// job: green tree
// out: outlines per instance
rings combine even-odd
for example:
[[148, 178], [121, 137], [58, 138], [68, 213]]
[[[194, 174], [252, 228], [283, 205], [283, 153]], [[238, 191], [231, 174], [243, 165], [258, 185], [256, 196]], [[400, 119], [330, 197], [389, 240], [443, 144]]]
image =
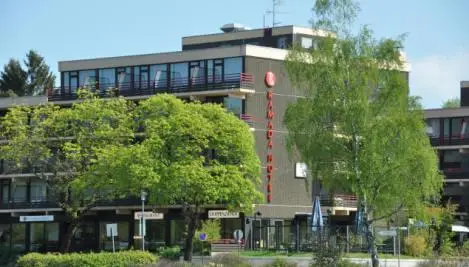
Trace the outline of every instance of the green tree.
[[55, 79], [55, 75], [51, 72], [49, 67], [46, 63], [43, 57], [33, 50], [30, 50], [27, 54], [24, 63], [26, 67], [27, 73], [27, 78], [26, 95], [38, 95], [45, 94], [46, 90], [50, 89], [54, 87]]
[[459, 108], [460, 106], [460, 99], [456, 97], [447, 100], [443, 102], [441, 107], [444, 108]]
[[3, 70], [0, 75], [0, 90], [3, 95], [8, 95], [7, 91], [8, 92], [12, 92], [14, 93], [9, 95], [18, 95], [20, 96], [25, 95], [25, 91], [27, 84], [27, 72], [24, 71], [19, 61], [14, 59], [10, 59], [10, 61], [5, 65]]
[[[175, 205], [181, 206], [186, 225], [184, 259], [188, 261], [192, 260], [193, 240], [196, 230], [200, 225], [200, 216], [207, 211], [207, 207], [222, 204], [232, 210], [250, 212], [253, 204], [262, 202], [262, 195], [258, 190], [260, 182], [260, 161], [254, 149], [254, 138], [247, 125], [217, 104], [186, 103], [171, 95], [159, 95], [140, 102], [135, 111], [143, 136], [141, 142], [126, 148], [117, 146], [113, 151], [106, 151], [96, 172], [115, 180], [133, 179], [129, 182], [141, 183], [141, 189], [149, 190], [149, 201], [154, 204]], [[129, 178], [136, 173], [142, 178]]]
[[118, 145], [128, 145], [134, 138], [134, 121], [132, 115], [132, 106], [122, 98], [103, 100], [91, 95], [85, 95], [82, 102], [76, 102], [69, 108], [62, 108], [52, 105], [46, 105], [34, 107], [19, 106], [11, 108], [1, 120], [0, 135], [6, 138], [7, 142], [0, 146], [2, 157], [12, 163], [13, 173], [26, 172], [34, 174], [34, 178], [43, 181], [49, 189], [49, 199], [56, 202], [63, 211], [67, 222], [65, 236], [61, 239], [60, 250], [66, 252], [69, 248], [72, 236], [82, 221], [84, 215], [101, 200], [110, 200], [130, 195], [133, 184], [125, 184], [125, 191], [117, 191], [124, 186], [113, 188], [114, 184], [120, 185], [120, 181], [108, 180], [104, 183], [96, 183], [94, 179], [102, 178], [99, 173], [95, 172], [94, 164], [100, 161], [99, 156], [107, 149], [111, 149]]
[[26, 58], [24, 61], [25, 68], [23, 68], [18, 60], [12, 59], [5, 65], [3, 70], [0, 75], [0, 91], [2, 96], [13, 96], [11, 95], [24, 96], [37, 95], [44, 94], [46, 90], [52, 88], [55, 82], [55, 75], [50, 70], [43, 57], [39, 55], [36, 51], [31, 50], [26, 54]]
[[305, 97], [288, 106], [284, 120], [289, 131], [288, 144], [299, 151], [303, 161], [307, 163], [314, 177], [318, 179], [330, 190], [344, 190], [359, 197], [360, 206], [364, 207], [363, 223], [374, 267], [379, 264], [373, 227], [376, 221], [388, 218], [405, 208], [411, 213], [422, 208], [429, 202], [438, 199], [443, 179], [438, 170], [437, 158], [426, 135], [423, 114], [417, 98], [408, 96], [408, 86], [400, 70], [403, 66], [400, 51], [402, 39], [374, 39], [371, 31], [366, 27], [361, 28], [357, 34], [353, 34], [346, 26], [353, 24], [353, 14], [357, 14], [358, 6], [350, 0], [316, 0], [313, 10], [315, 14], [314, 28], [332, 30], [336, 33], [317, 40], [317, 48], [307, 51], [295, 47], [290, 53], [286, 62], [287, 72], [294, 86], [303, 90]]

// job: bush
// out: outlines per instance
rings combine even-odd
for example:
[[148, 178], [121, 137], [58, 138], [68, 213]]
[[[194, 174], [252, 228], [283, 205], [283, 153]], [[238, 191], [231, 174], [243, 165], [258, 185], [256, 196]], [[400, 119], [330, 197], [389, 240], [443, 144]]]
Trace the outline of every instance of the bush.
[[211, 263], [216, 265], [220, 264], [224, 267], [249, 267], [250, 265], [247, 260], [235, 254], [228, 253], [226, 254], [219, 254], [213, 257], [211, 261]]
[[98, 253], [80, 253], [58, 254], [50, 254], [30, 253], [19, 258], [17, 262], [17, 267], [123, 267], [153, 264], [157, 262], [157, 258], [152, 254], [148, 252], [138, 251], [125, 251], [121, 252], [113, 253], [108, 252]]
[[11, 248], [8, 246], [0, 246], [0, 266], [9, 266], [10, 264], [13, 265], [16, 260], [16, 258], [20, 255], [21, 251], [17, 249]]
[[181, 250], [179, 246], [176, 246], [172, 247], [160, 247], [158, 250], [160, 257], [168, 260], [175, 261], [179, 260], [181, 255]]
[[468, 257], [469, 255], [469, 241], [465, 241], [461, 247], [459, 249], [459, 256], [466, 257]]
[[425, 238], [421, 236], [413, 235], [409, 235], [411, 236], [406, 237], [404, 243], [405, 253], [410, 256], [419, 257], [425, 255], [427, 248], [427, 246]]
[[[204, 267], [204, 265], [200, 264], [184, 262], [179, 262], [164, 260], [164, 259], [160, 261], [159, 261], [156, 267]], [[146, 267], [153, 267], [156, 265], [151, 265], [153, 266], [143, 266]]]
[[336, 247], [322, 247], [317, 251], [315, 252], [313, 258], [313, 263], [310, 265], [313, 267], [337, 267], [341, 261], [342, 253], [340, 248]]
[[[194, 246], [194, 251], [199, 251], [203, 253], [206, 255], [210, 253], [211, 248], [210, 244], [214, 241], [221, 239], [221, 224], [220, 220], [216, 219], [216, 220], [211, 219], [209, 220], [203, 221], [201, 227], [196, 232], [194, 236], [193, 242]], [[200, 241], [199, 237], [201, 233], [206, 233], [208, 238], [207, 237], [207, 241]], [[201, 244], [204, 242], [206, 244]], [[202, 247], [204, 251], [202, 252]]]
[[263, 266], [268, 267], [296, 267], [297, 265], [297, 264], [292, 262], [288, 262], [288, 261], [282, 258], [276, 258], [273, 262], [265, 265]]

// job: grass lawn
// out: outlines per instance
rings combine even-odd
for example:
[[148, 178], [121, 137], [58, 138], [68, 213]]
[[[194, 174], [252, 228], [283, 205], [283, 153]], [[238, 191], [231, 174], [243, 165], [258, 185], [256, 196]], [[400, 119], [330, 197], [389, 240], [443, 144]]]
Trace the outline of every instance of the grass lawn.
[[[313, 252], [308, 252], [290, 253], [279, 251], [242, 251], [239, 255], [246, 257], [302, 257], [313, 257]], [[349, 258], [368, 258], [371, 256], [366, 253], [347, 253], [342, 257]], [[397, 259], [398, 257], [391, 254], [379, 254], [379, 258], [384, 259]], [[401, 259], [414, 259], [414, 257], [403, 255], [400, 256]]]

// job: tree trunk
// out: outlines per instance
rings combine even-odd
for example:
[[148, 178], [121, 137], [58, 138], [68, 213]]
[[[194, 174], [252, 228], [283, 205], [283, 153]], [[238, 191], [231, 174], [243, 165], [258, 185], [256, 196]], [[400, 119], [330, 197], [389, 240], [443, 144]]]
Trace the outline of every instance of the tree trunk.
[[184, 261], [190, 262], [192, 261], [193, 249], [193, 240], [196, 230], [198, 226], [199, 217], [199, 213], [195, 212], [193, 213], [188, 213], [186, 218], [187, 226], [187, 233], [185, 241], [184, 254]]
[[61, 253], [65, 253], [69, 251], [71, 244], [72, 239], [76, 230], [77, 230], [79, 224], [75, 221], [71, 221], [67, 226], [67, 228], [64, 235], [61, 239], [60, 244], [60, 251]]
[[369, 250], [371, 257], [371, 262], [373, 267], [379, 267], [379, 262], [376, 244], [375, 243], [375, 238], [372, 227], [368, 220], [368, 218], [365, 218], [364, 222], [366, 227], [366, 236]]

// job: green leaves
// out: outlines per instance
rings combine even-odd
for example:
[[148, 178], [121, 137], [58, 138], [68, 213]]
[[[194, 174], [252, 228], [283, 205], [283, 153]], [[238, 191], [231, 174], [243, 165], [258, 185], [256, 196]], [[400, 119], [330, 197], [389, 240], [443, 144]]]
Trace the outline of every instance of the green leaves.
[[[439, 195], [443, 180], [438, 170], [436, 157], [426, 135], [421, 106], [417, 98], [408, 96], [409, 89], [402, 70], [405, 66], [401, 56], [402, 38], [377, 40], [373, 38], [372, 31], [365, 27], [355, 35], [349, 33], [341, 35], [337, 38], [329, 36], [317, 40], [317, 48], [310, 51], [294, 47], [286, 60], [286, 68], [294, 86], [302, 91], [305, 97], [287, 108], [284, 120], [289, 131], [288, 144], [299, 152], [302, 159], [321, 182], [330, 190], [345, 190], [367, 200], [367, 210], [375, 218], [392, 214], [396, 208], [402, 206], [411, 210], [420, 209]], [[351, 19], [344, 11], [357, 9], [350, 0], [323, 0], [314, 2], [318, 25], [326, 26], [326, 29], [344, 29], [342, 24]]]

